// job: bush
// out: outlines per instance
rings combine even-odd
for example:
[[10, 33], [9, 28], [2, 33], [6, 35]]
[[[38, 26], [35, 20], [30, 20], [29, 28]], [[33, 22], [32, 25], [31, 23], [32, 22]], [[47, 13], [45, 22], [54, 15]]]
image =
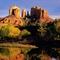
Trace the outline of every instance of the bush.
[[9, 32], [8, 37], [14, 38], [18, 37], [21, 31], [17, 28], [13, 26], [12, 25], [9, 29]]
[[23, 29], [20, 34], [19, 38], [22, 38], [23, 36], [27, 36], [31, 34], [28, 30], [24, 29]]
[[5, 56], [9, 56], [10, 54], [10, 52], [8, 48], [0, 48], [0, 53]]
[[5, 25], [0, 28], [0, 36], [2, 36], [4, 38], [8, 37], [11, 38], [15, 38], [19, 36], [20, 32], [20, 30], [19, 29], [15, 27], [10, 24], [6, 25]]

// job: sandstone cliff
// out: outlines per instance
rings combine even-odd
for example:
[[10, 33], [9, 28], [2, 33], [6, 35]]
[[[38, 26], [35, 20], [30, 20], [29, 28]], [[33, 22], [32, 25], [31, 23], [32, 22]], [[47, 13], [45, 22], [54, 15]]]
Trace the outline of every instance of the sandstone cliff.
[[40, 22], [52, 22], [52, 20], [49, 16], [48, 12], [44, 9], [37, 6], [35, 6], [31, 8], [31, 14], [30, 12], [31, 16], [33, 16], [36, 20], [40, 19]]
[[22, 9], [21, 18], [20, 15], [20, 8], [16, 6], [11, 6], [13, 7], [10, 7], [9, 11], [9, 15], [4, 18], [0, 19], [0, 23], [8, 24], [9, 23], [15, 26], [19, 26], [17, 25], [22, 26], [27, 23], [24, 22], [27, 22], [23, 19], [26, 18], [28, 18], [32, 20], [32, 21], [35, 20], [34, 22], [38, 21], [39, 19], [39, 22], [43, 22], [48, 23], [49, 22], [53, 22], [53, 19], [50, 18], [48, 12], [44, 9], [37, 6], [32, 7], [31, 10], [30, 14], [29, 16], [29, 12], [24, 9], [23, 11]]
[[22, 18], [25, 18], [26, 16], [26, 10], [24, 10], [26, 9], [22, 10]]
[[24, 21], [20, 18], [20, 8], [19, 8], [16, 6], [12, 6], [9, 10], [9, 15], [5, 17], [2, 19], [0, 19], [0, 23], [8, 24], [9, 23], [15, 26], [19, 26], [17, 25], [23, 26], [24, 25]]

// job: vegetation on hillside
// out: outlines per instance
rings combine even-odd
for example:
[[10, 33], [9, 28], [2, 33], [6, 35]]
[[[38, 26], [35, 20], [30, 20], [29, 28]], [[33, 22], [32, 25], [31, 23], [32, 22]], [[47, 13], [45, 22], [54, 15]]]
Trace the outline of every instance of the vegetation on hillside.
[[19, 39], [19, 37], [22, 38], [22, 36], [26, 36], [31, 34], [30, 33], [29, 31], [25, 29], [21, 30], [19, 28], [12, 26], [14, 25], [8, 24], [7, 25], [1, 24], [0, 27], [0, 40], [4, 39], [2, 40], [6, 39], [4, 40], [9, 39], [13, 39], [14, 38]]
[[[45, 42], [50, 41], [60, 40], [60, 19], [58, 20], [54, 20], [54, 22], [45, 23], [43, 22], [44, 23], [39, 22], [35, 22], [37, 23], [31, 21], [30, 19], [25, 19], [26, 21], [25, 20], [26, 25], [22, 26], [20, 26], [16, 27], [10, 24], [0, 24], [0, 41], [3, 41], [5, 44], [6, 40], [8, 44], [8, 40], [12, 40], [12, 43], [14, 43], [16, 41], [16, 44], [11, 44], [10, 45], [6, 44], [8, 45], [2, 44], [4, 45], [0, 44], [0, 53], [1, 55], [10, 56], [11, 57], [16, 55], [22, 52], [26, 55], [28, 54], [29, 56], [30, 57], [26, 57], [31, 60], [31, 59], [35, 58], [40, 59], [44, 56], [45, 58], [47, 56], [47, 58], [49, 53], [47, 53], [47, 55], [43, 55], [43, 53], [41, 58], [41, 53], [39, 53], [43, 51], [39, 51], [43, 49], [43, 48], [31, 55], [29, 54], [27, 53], [31, 52], [32, 49], [31, 46], [25, 46], [27, 45], [24, 46], [23, 44], [21, 45], [17, 44], [18, 43], [22, 43], [28, 44], [26, 43], [34, 44], [41, 48], [41, 46], [37, 44], [40, 44], [42, 40], [43, 41], [47, 41]], [[52, 50], [52, 49], [50, 45], [48, 44], [49, 45], [49, 49], [47, 48], [47, 46], [42, 43], [45, 48], [46, 46], [46, 52], [49, 51], [51, 54], [51, 52], [52, 51], [52, 55], [55, 55], [53, 54], [57, 52], [57, 54], [59, 53], [60, 55], [59, 51], [57, 51], [57, 48], [55, 51], [55, 47], [53, 51]], [[8, 48], [3, 48], [6, 47]], [[50, 50], [48, 50], [51, 49], [51, 51]], [[52, 43], [51, 44], [52, 46]], [[22, 47], [24, 48], [21, 48]], [[54, 51], [56, 52], [53, 52]], [[8, 53], [10, 54], [7, 54]]]

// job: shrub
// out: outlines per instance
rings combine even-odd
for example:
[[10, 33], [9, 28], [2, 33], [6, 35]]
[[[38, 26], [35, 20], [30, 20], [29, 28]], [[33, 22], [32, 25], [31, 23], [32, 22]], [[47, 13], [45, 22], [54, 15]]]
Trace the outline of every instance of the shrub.
[[24, 35], [25, 37], [31, 34], [28, 30], [24, 29], [23, 29], [20, 34], [19, 39], [23, 37]]
[[10, 54], [10, 52], [8, 48], [0, 48], [0, 53], [5, 56], [9, 56]]
[[0, 36], [2, 36], [4, 38], [8, 37], [11, 38], [15, 38], [19, 36], [20, 32], [20, 30], [19, 29], [15, 27], [10, 24], [6, 25], [5, 25], [0, 28]]

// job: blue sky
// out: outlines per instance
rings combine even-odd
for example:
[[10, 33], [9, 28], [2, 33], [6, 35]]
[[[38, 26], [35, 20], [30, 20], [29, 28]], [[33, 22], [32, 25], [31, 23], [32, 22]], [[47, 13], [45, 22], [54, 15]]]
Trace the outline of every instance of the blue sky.
[[14, 5], [18, 6], [21, 10], [24, 9], [28, 10], [29, 11], [30, 10], [32, 6], [38, 6], [43, 8], [48, 11], [50, 17], [54, 18], [59, 17], [60, 17], [60, 0], [0, 0], [0, 17], [4, 17], [8, 15], [9, 15], [9, 8]]

